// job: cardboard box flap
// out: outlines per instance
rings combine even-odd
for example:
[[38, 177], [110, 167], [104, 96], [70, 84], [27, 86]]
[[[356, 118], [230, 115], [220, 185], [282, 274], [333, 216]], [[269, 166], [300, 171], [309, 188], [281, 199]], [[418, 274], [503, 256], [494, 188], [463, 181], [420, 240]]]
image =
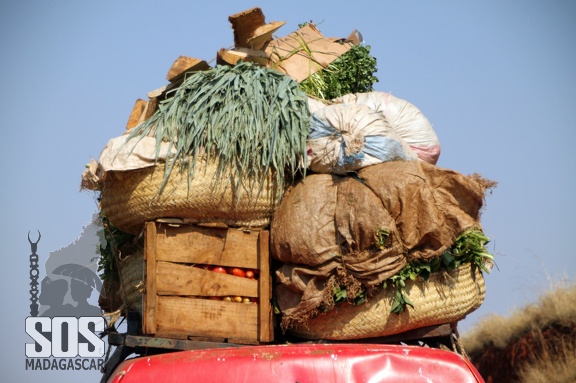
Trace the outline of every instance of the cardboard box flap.
[[313, 24], [309, 24], [285, 37], [271, 41], [268, 45], [265, 50], [271, 61], [269, 67], [276, 69], [290, 76], [295, 80], [300, 82], [319, 70], [325, 68], [336, 59], [349, 50], [354, 44], [346, 39], [338, 38], [327, 38], [323, 36]]

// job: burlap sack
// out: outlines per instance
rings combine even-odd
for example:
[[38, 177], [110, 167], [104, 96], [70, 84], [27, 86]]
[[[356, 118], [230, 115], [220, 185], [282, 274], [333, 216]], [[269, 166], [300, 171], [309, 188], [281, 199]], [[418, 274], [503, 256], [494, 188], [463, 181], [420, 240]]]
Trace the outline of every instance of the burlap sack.
[[[276, 273], [279, 283], [276, 289], [278, 303], [283, 314], [283, 325], [293, 321], [304, 321], [320, 307], [332, 304], [332, 289], [335, 283], [358, 289], [357, 282], [368, 288], [375, 286], [398, 272], [407, 262], [417, 259], [431, 259], [441, 255], [465, 229], [479, 225], [479, 216], [486, 189], [492, 184], [478, 176], [466, 176], [419, 160], [388, 162], [367, 167], [359, 171], [357, 178], [318, 174], [308, 176], [286, 193], [275, 214], [271, 226], [271, 255], [283, 263]], [[389, 232], [388, 240], [384, 245], [376, 239], [383, 228]]]
[[285, 316], [298, 315], [312, 312], [331, 296], [327, 283], [328, 279], [340, 275], [345, 278], [348, 273], [368, 285], [374, 285], [395, 274], [405, 265], [406, 259], [401, 253], [402, 245], [396, 236], [391, 236], [391, 245], [382, 251], [375, 244], [375, 234], [379, 228], [388, 228], [395, 232], [395, 223], [375, 194], [355, 178], [323, 174], [306, 176], [305, 181], [298, 184], [283, 198], [271, 224], [271, 251], [273, 257], [284, 263], [276, 273], [281, 283], [276, 291], [279, 304]]

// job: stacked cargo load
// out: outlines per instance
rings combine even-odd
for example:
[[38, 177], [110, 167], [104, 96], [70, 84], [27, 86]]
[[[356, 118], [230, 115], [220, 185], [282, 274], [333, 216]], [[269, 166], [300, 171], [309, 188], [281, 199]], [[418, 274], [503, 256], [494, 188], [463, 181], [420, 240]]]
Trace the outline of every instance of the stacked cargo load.
[[279, 342], [284, 335], [313, 340], [358, 340], [385, 337], [435, 325], [454, 325], [481, 305], [485, 292], [483, 273], [488, 272], [493, 260], [479, 219], [486, 192], [496, 184], [476, 174], [468, 176], [437, 166], [441, 143], [426, 117], [410, 102], [374, 90], [376, 61], [356, 30], [346, 38], [325, 38], [312, 22], [279, 39], [273, 35], [285, 22], [266, 23], [260, 7], [229, 16], [234, 34], [234, 48], [218, 50], [213, 68], [208, 61], [182, 56], [175, 61], [167, 75], [168, 84], [135, 103], [125, 132], [109, 141], [98, 160], [91, 163], [83, 174], [82, 186], [97, 192], [106, 241], [102, 247], [101, 269], [105, 284], [101, 305], [107, 314], [137, 312], [141, 321], [140, 334], [169, 338], [248, 344]]

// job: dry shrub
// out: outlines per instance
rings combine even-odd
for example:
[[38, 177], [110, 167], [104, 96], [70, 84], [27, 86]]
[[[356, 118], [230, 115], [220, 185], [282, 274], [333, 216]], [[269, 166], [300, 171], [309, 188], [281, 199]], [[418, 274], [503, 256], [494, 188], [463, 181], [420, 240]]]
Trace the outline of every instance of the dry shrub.
[[494, 314], [486, 317], [482, 320], [468, 333], [464, 335], [462, 340], [467, 351], [471, 353], [481, 350], [488, 345], [493, 345], [499, 348], [503, 348], [513, 340], [521, 336], [532, 328], [542, 328], [552, 323], [558, 323], [565, 324], [576, 323], [576, 304], [568, 302], [576, 302], [576, 284], [565, 286], [557, 286], [541, 297], [538, 302], [512, 312], [509, 318]]
[[[547, 383], [551, 382], [560, 383], [571, 383], [576, 382], [576, 338], [569, 339], [565, 338], [551, 350], [548, 348], [543, 352], [535, 363], [525, 365], [518, 374], [521, 382], [526, 383]], [[547, 344], [544, 338], [542, 340], [543, 345]]]
[[508, 318], [496, 315], [489, 316], [483, 320], [470, 332], [462, 337], [462, 342], [471, 359], [487, 382], [524, 382], [528, 383], [551, 382], [576, 382], [576, 304], [576, 284], [571, 285], [555, 287], [541, 297], [537, 303], [529, 305], [523, 309], [514, 311]]

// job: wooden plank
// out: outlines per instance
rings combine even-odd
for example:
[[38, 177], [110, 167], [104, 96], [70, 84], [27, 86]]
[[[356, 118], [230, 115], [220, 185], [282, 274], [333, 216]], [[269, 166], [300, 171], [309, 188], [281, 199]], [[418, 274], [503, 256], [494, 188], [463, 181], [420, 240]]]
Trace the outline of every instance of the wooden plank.
[[186, 73], [197, 71], [206, 70], [210, 69], [209, 65], [206, 61], [194, 58], [184, 56], [180, 56], [174, 62], [172, 66], [168, 72], [166, 77], [169, 82], [176, 82], [180, 80], [184, 77]]
[[234, 44], [238, 47], [245, 47], [250, 48], [250, 46], [247, 42], [248, 39], [253, 36], [255, 31], [261, 26], [265, 25], [265, 17], [260, 7], [255, 7], [232, 15], [228, 19], [232, 26], [234, 33]]
[[258, 297], [258, 281], [227, 274], [221, 274], [189, 265], [179, 264], [170, 262], [158, 261], [156, 272], [157, 285], [156, 287], [158, 295], [174, 295], [185, 296], [208, 297], [240, 296], [245, 297]]
[[138, 123], [145, 109], [147, 103], [145, 100], [141, 99], [137, 99], [128, 120], [126, 127], [127, 130], [132, 128], [138, 125]]
[[253, 62], [263, 66], [267, 66], [269, 64], [270, 60], [264, 51], [256, 49], [245, 48], [239, 47], [234, 50], [235, 53], [244, 55], [247, 57], [243, 60], [246, 61]]
[[248, 48], [256, 49], [260, 49], [264, 47], [268, 42], [272, 41], [274, 32], [275, 32], [284, 25], [287, 23], [283, 21], [278, 22], [272, 22], [265, 25], [260, 26], [253, 32], [252, 36], [247, 39], [246, 43]]
[[195, 339], [193, 340], [187, 340], [168, 338], [149, 337], [130, 335], [126, 335], [123, 344], [129, 347], [134, 347], [156, 348], [176, 350], [198, 350], [212, 348], [228, 348], [236, 345], [229, 343], [220, 343], [212, 341], [207, 341]]
[[146, 288], [143, 311], [143, 332], [146, 334], [155, 334], [157, 330], [156, 316], [157, 312], [156, 274], [156, 249], [157, 245], [156, 240], [157, 236], [156, 229], [156, 224], [152, 222], [148, 222], [145, 226], [145, 242], [144, 257], [146, 262], [145, 277]]
[[153, 98], [148, 101], [147, 107], [144, 114], [144, 120], [148, 120], [156, 111], [158, 107], [159, 102], [159, 98]]
[[164, 336], [161, 334], [187, 333], [192, 336], [202, 336], [220, 338], [233, 338], [237, 340], [245, 339], [249, 341], [257, 340], [258, 316], [257, 305], [253, 304], [234, 303], [204, 299], [196, 299], [172, 296], [159, 296], [157, 310], [157, 336]]
[[245, 54], [241, 54], [237, 53], [232, 50], [228, 50], [223, 48], [217, 52], [216, 61], [217, 65], [229, 65], [233, 66], [243, 61], [246, 56]]
[[258, 232], [229, 229], [183, 225], [179, 227], [172, 227], [165, 225], [158, 225], [156, 252], [157, 260], [195, 264], [205, 264], [256, 269], [258, 267], [257, 250]]
[[265, 342], [273, 341], [274, 336], [274, 330], [272, 325], [273, 321], [272, 315], [273, 315], [271, 303], [271, 285], [269, 269], [269, 231], [262, 231], [259, 236], [258, 249], [259, 269], [262, 270], [258, 281], [259, 283], [259, 289], [258, 293], [259, 299], [258, 307], [259, 311], [259, 332], [258, 337], [260, 341]]
[[155, 89], [147, 93], [148, 98], [151, 99], [159, 98], [167, 91], [168, 87], [168, 85], [165, 85], [165, 86]]
[[265, 52], [261, 51], [258, 51], [246, 48], [239, 48], [235, 50], [220, 49], [217, 53], [217, 64], [222, 65], [235, 65], [239, 62], [252, 62], [263, 66], [267, 66], [270, 60], [266, 56]]
[[259, 231], [249, 231], [230, 229], [224, 229], [226, 234], [222, 258], [227, 263], [234, 263], [236, 259], [241, 259], [243, 264], [249, 264], [248, 268], [258, 268], [258, 251]]
[[142, 123], [152, 116], [156, 110], [158, 105], [158, 98], [151, 98], [146, 104], [137, 124], [138, 125]]
[[[362, 343], [369, 344], [381, 344], [412, 341], [417, 340], [424, 340], [430, 338], [450, 337], [452, 334], [452, 324], [442, 324], [423, 327], [396, 334], [389, 335], [381, 337], [367, 338], [362, 338]], [[323, 340], [324, 343], [355, 343], [359, 340]]]

